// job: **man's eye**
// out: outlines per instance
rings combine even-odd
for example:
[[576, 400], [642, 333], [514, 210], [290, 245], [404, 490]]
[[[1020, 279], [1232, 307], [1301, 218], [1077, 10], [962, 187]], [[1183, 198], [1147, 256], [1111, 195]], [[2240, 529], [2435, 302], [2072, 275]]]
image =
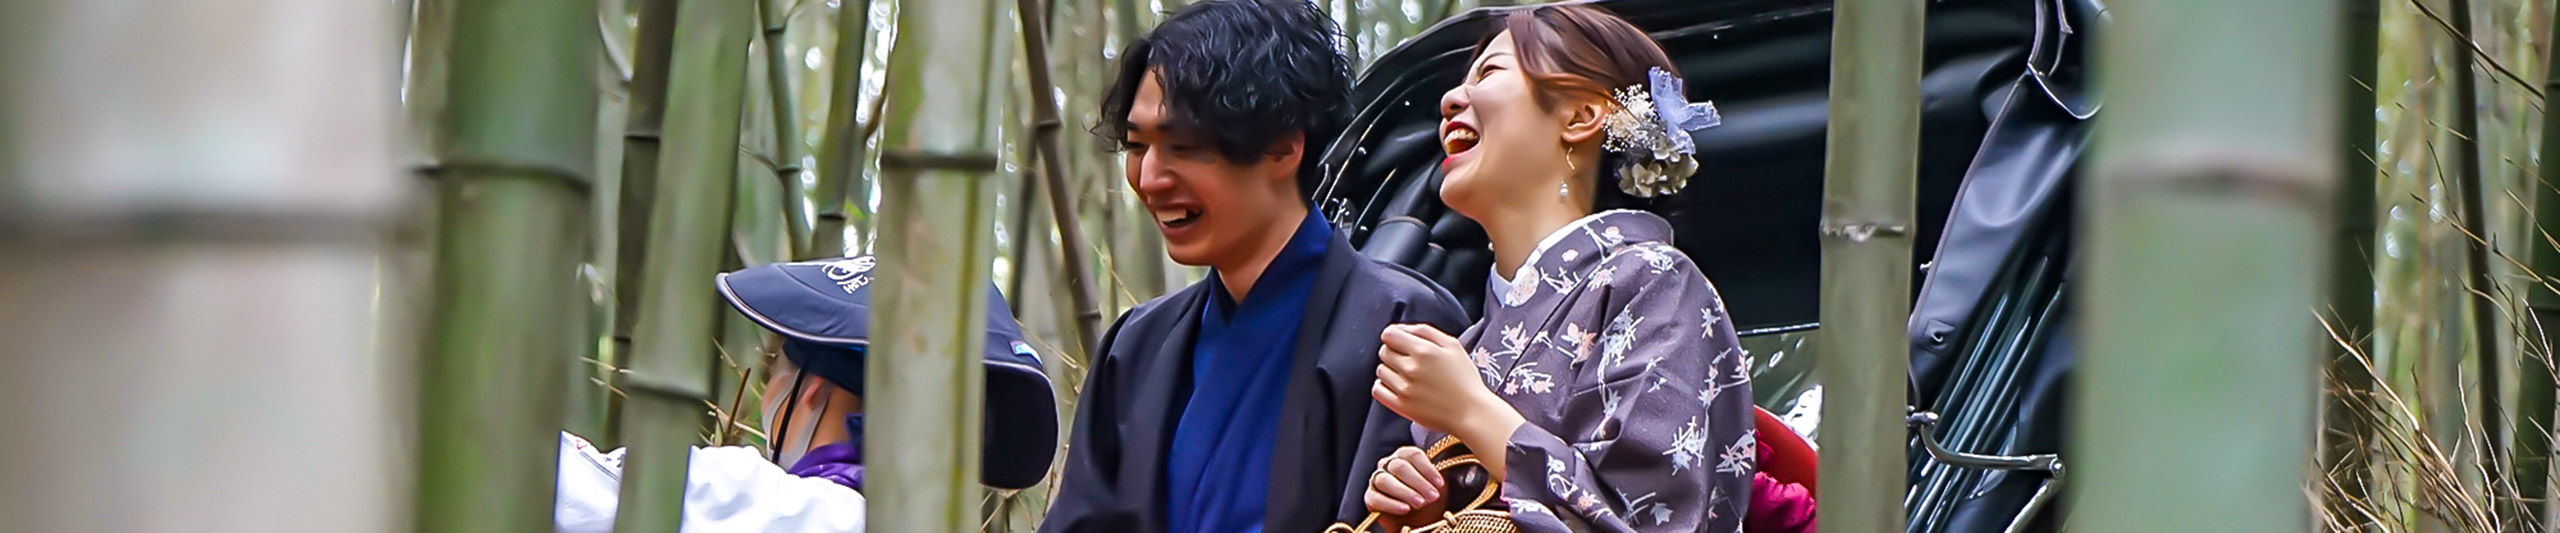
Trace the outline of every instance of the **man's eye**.
[[1121, 151], [1131, 153], [1143, 153], [1148, 149], [1148, 145], [1144, 143], [1125, 141], [1120, 144]]

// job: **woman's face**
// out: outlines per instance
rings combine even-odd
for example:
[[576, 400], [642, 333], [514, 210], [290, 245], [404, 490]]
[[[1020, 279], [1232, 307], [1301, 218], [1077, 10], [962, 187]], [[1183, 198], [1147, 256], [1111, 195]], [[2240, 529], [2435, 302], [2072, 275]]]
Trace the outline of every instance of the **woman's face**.
[[1444, 180], [1440, 192], [1443, 202], [1463, 214], [1478, 218], [1509, 202], [1539, 198], [1555, 199], [1557, 177], [1569, 174], [1564, 133], [1568, 117], [1563, 109], [1544, 109], [1537, 100], [1531, 80], [1522, 73], [1512, 35], [1507, 31], [1493, 38], [1471, 64], [1463, 83], [1442, 95], [1440, 139], [1448, 156], [1443, 163]]

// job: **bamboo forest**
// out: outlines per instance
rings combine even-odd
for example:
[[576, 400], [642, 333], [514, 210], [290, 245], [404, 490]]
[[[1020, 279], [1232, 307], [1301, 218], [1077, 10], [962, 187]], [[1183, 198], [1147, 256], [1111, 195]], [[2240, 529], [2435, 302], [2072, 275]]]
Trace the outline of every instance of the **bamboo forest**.
[[[2560, 7], [2547, 0], [878, 0], [0, 0], [0, 431], [0, 531], [887, 532], [1415, 531], [2250, 532], [2560, 532], [2552, 449], [2560, 407], [2560, 105]], [[1641, 271], [1705, 277], [1681, 307], [1610, 289]], [[1277, 163], [1304, 204], [1222, 205], [1280, 183], [1165, 174], [1256, 171]], [[1523, 190], [1471, 164], [1521, 153], [1567, 177]], [[1533, 112], [1506, 109], [1496, 49], [1536, 84]], [[1476, 217], [1495, 196], [1570, 205], [1571, 216]], [[1584, 241], [1652, 266], [1575, 274]], [[1280, 361], [1257, 381], [1228, 383], [1232, 352]], [[1477, 128], [1560, 127], [1566, 140], [1511, 143]], [[1311, 97], [1314, 112], [1244, 117], [1227, 108]], [[1211, 260], [1235, 231], [1259, 232], [1242, 268]], [[1313, 56], [1282, 54], [1298, 27], [1322, 27]], [[1505, 327], [1494, 314], [1548, 306], [1547, 321]], [[1554, 77], [1600, 87], [1597, 98], [1550, 91]], [[1267, 211], [1294, 215], [1256, 225], [1218, 221]], [[1597, 209], [1623, 190], [1639, 213]], [[1678, 167], [1666, 186], [1629, 171]], [[1575, 305], [1619, 310], [1584, 324]], [[1589, 79], [1614, 68], [1642, 86]], [[1553, 424], [1599, 416], [1583, 435]], [[1650, 413], [1673, 403], [1708, 417]]]

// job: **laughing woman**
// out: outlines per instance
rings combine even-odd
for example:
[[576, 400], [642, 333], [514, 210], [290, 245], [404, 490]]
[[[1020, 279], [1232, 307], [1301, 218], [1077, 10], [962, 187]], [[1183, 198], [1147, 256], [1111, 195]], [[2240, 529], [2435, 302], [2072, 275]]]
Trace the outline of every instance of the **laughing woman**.
[[[1442, 97], [1443, 202], [1486, 227], [1496, 259], [1482, 320], [1456, 338], [1425, 325], [1398, 325], [1385, 330], [1375, 398], [1416, 423], [1419, 444], [1454, 436], [1484, 462], [1513, 518], [1524, 531], [1740, 531], [1756, 467], [1750, 387], [1737, 339], [1715, 290], [1687, 255], [1672, 246], [1672, 229], [1662, 217], [1635, 208], [1680, 189], [1696, 168], [1689, 131], [1715, 125], [1713, 106], [1686, 103], [1679, 77], [1662, 49], [1639, 29], [1595, 7], [1547, 6], [1511, 12], [1500, 31], [1478, 47], [1463, 83]], [[1439, 504], [1446, 486], [1419, 449], [1407, 447], [1380, 463], [1365, 501], [1394, 522], [1428, 521], [1417, 512]]]

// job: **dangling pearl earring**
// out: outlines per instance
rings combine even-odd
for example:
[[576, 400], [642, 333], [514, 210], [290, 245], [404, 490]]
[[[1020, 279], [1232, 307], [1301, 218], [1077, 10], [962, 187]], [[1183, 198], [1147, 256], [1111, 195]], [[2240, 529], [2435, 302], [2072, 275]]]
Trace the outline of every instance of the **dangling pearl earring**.
[[1560, 199], [1570, 199], [1569, 190], [1569, 184], [1560, 182], [1558, 188], [1558, 194]]

